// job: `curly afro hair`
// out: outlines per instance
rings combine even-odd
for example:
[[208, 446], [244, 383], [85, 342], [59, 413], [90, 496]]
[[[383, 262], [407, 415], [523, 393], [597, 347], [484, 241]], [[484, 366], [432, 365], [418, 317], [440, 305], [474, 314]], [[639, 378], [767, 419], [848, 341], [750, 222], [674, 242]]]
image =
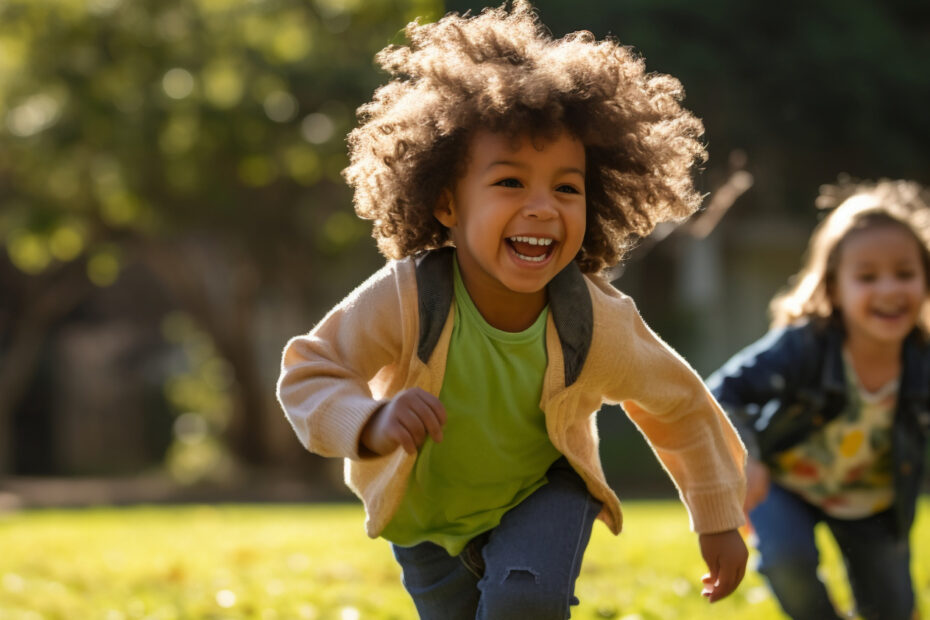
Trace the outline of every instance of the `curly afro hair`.
[[451, 187], [462, 172], [471, 133], [479, 127], [514, 137], [528, 134], [549, 139], [565, 128], [585, 144], [587, 217], [585, 238], [576, 260], [583, 271], [592, 274], [618, 262], [632, 239], [648, 235], [659, 222], [684, 219], [700, 207], [701, 197], [694, 188], [690, 170], [705, 159], [702, 122], [679, 105], [684, 95], [680, 82], [668, 75], [646, 73], [643, 60], [612, 39], [598, 41], [586, 30], [553, 40], [526, 0], [515, 0], [511, 8], [486, 9], [478, 16], [449, 14], [434, 24], [409, 23], [406, 30], [409, 46], [389, 45], [376, 55], [377, 62], [392, 76], [357, 113], [361, 124], [348, 135], [350, 165], [342, 172], [354, 191], [355, 210], [360, 217], [374, 220], [373, 234], [383, 255], [396, 259], [449, 244], [449, 232], [432, 215], [442, 190]]

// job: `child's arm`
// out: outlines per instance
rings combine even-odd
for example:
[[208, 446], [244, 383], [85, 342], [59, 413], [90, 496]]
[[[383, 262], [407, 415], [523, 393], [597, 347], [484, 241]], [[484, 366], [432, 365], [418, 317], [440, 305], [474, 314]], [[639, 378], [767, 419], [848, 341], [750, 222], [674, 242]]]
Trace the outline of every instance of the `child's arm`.
[[746, 469], [747, 487], [746, 498], [744, 504], [744, 509], [747, 514], [751, 511], [767, 497], [770, 486], [770, 475], [768, 467], [760, 461], [750, 456], [747, 458]]
[[770, 480], [768, 467], [763, 463], [757, 427], [762, 423], [766, 429], [777, 422], [774, 412], [786, 405], [786, 395], [795, 391], [799, 373], [808, 371], [801, 367], [809, 361], [797, 350], [803, 332], [794, 329], [773, 331], [735, 355], [708, 379], [708, 387], [734, 423], [749, 452], [746, 465], [747, 491], [744, 508], [747, 513], [764, 500], [768, 493]]
[[278, 397], [287, 417], [303, 445], [310, 451], [324, 456], [354, 458], [368, 456], [361, 443], [362, 432], [370, 420], [387, 402], [374, 397], [369, 383], [385, 367], [395, 365], [394, 375], [399, 374], [408, 366], [416, 343], [416, 304], [405, 304], [402, 296], [405, 286], [415, 286], [412, 265], [390, 263], [357, 289], [338, 305], [307, 335], [294, 338], [285, 346], [278, 388]]
[[605, 369], [614, 377], [607, 398], [618, 398], [627, 414], [640, 430], [676, 485], [688, 509], [692, 527], [697, 533], [713, 533], [736, 529], [744, 523], [743, 504], [745, 489], [744, 471], [746, 452], [732, 424], [691, 367], [648, 328], [632, 307], [623, 329], [615, 332], [622, 341], [613, 343]]
[[607, 361], [606, 368], [614, 375], [608, 397], [618, 397], [627, 414], [644, 434], [655, 453], [674, 481], [688, 510], [693, 531], [698, 532], [701, 551], [709, 570], [704, 577], [704, 594], [713, 602], [730, 594], [739, 584], [744, 574], [748, 553], [737, 528], [744, 523], [743, 505], [745, 490], [745, 449], [728, 418], [690, 366], [652, 332], [631, 305], [625, 317], [618, 311], [614, 318], [620, 323], [611, 333], [616, 338], [601, 350]]

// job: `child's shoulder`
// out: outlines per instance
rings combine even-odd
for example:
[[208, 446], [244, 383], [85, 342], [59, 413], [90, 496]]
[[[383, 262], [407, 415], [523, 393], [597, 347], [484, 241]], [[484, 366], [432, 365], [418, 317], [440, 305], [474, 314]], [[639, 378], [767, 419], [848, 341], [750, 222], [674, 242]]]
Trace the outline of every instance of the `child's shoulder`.
[[591, 297], [593, 314], [593, 347], [605, 349], [606, 354], [610, 355], [610, 351], [629, 351], [633, 349], [651, 348], [662, 345], [661, 339], [647, 324], [641, 315], [634, 299], [611, 284], [607, 279], [600, 276], [586, 275], [585, 279]]
[[773, 328], [767, 333], [754, 345], [758, 348], [766, 348], [779, 347], [808, 353], [814, 350], [819, 350], [829, 346], [838, 347], [842, 346], [843, 330], [841, 326], [834, 321], [817, 318], [809, 318], [798, 322]]
[[390, 260], [349, 293], [339, 305], [351, 307], [366, 306], [381, 306], [389, 300], [402, 303], [405, 298], [411, 295], [416, 296], [416, 286], [415, 263], [411, 257], [397, 260]]
[[585, 278], [595, 311], [604, 314], [604, 319], [611, 322], [616, 321], [628, 321], [640, 315], [634, 299], [610, 283], [604, 276], [588, 274]]

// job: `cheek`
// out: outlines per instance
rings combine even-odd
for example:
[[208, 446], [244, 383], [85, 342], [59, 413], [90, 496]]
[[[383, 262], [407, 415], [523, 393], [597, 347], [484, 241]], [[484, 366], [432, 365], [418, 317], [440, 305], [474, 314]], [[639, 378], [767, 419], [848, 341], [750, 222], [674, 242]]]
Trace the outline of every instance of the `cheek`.
[[927, 287], [922, 281], [914, 287], [913, 292], [913, 296], [918, 300], [920, 304], [926, 303], [930, 297], [930, 291], [928, 291]]
[[868, 286], [860, 283], [845, 283], [837, 288], [837, 295], [834, 297], [836, 305], [843, 306], [850, 308], [860, 307], [868, 303], [871, 292]]
[[571, 233], [577, 240], [579, 248], [585, 237], [587, 220], [585, 208], [581, 208], [571, 212], [565, 217], [567, 224], [570, 229]]

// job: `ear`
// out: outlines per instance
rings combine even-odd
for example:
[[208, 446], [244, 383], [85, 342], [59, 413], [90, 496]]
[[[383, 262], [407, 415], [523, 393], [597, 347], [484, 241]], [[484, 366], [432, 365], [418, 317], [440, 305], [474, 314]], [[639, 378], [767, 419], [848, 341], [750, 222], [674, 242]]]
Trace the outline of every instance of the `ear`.
[[445, 227], [451, 229], [456, 225], [457, 221], [454, 199], [452, 193], [449, 189], [443, 189], [438, 199], [433, 211], [434, 217]]

